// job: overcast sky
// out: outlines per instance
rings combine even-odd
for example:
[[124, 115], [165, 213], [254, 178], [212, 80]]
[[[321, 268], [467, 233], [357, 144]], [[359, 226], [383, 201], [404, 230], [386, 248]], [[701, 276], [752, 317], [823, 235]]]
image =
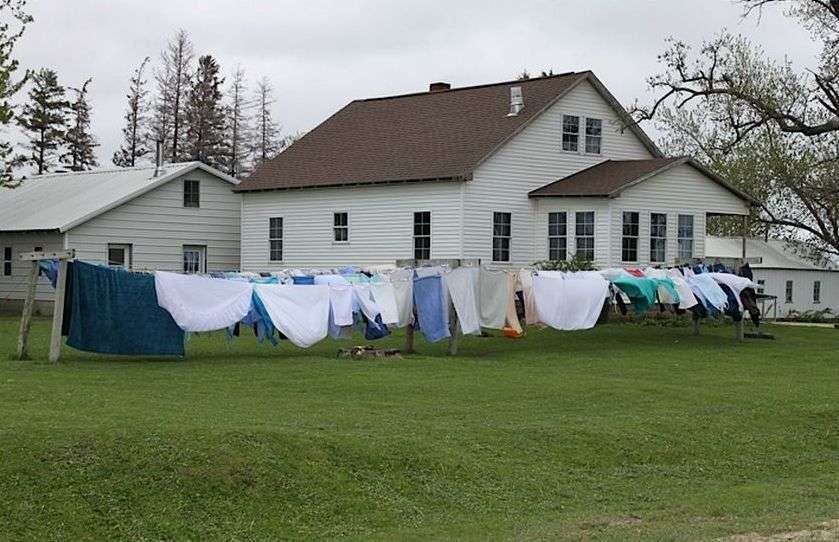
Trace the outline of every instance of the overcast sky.
[[644, 79], [658, 69], [656, 57], [664, 48], [667, 35], [697, 44], [725, 28], [751, 37], [775, 57], [787, 56], [800, 65], [813, 65], [816, 49], [806, 33], [775, 9], [765, 11], [761, 19], [740, 20], [741, 8], [731, 0], [511, 0], [503, 2], [480, 0], [435, 1], [431, 0], [337, 0], [333, 1], [225, 0], [31, 0], [29, 7], [35, 19], [15, 52], [25, 68], [46, 66], [56, 69], [63, 85], [75, 86], [92, 76], [93, 125], [101, 146], [98, 153], [102, 165], [110, 165], [110, 157], [120, 143], [127, 81], [136, 65], [148, 54], [156, 64], [162, 46], [181, 27], [191, 33], [197, 53], [211, 53], [218, 58], [226, 74], [239, 62], [251, 81], [267, 75], [276, 89], [276, 115], [286, 133], [309, 130], [352, 99], [426, 90], [430, 81], [449, 81], [454, 87], [513, 79], [525, 68], [533, 74], [551, 67], [556, 73], [592, 69], [624, 105], [649, 99]]

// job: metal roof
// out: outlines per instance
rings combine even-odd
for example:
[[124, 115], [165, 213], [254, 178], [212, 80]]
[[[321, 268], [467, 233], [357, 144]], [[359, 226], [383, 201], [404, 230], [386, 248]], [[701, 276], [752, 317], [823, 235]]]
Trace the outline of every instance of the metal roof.
[[[801, 270], [837, 270], [837, 264], [828, 262], [824, 265], [819, 265], [796, 255], [789, 247], [786, 241], [775, 239], [768, 240], [749, 238], [746, 242], [746, 257], [762, 257], [761, 263], [749, 264], [755, 268], [792, 269]], [[706, 236], [705, 245], [705, 258], [711, 260], [715, 258], [740, 258], [742, 254], [742, 238]]]
[[111, 209], [189, 172], [200, 169], [234, 185], [238, 183], [236, 179], [199, 162], [164, 164], [155, 178], [155, 166], [146, 166], [39, 175], [25, 179], [16, 188], [0, 188], [0, 231], [56, 230], [64, 232]]

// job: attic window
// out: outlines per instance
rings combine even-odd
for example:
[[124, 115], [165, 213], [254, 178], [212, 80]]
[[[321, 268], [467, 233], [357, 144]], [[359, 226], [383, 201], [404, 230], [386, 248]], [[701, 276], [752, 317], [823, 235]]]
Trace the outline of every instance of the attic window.
[[601, 154], [602, 125], [602, 119], [586, 118], [586, 128], [585, 151], [586, 153], [595, 154]]
[[4, 247], [3, 252], [3, 276], [12, 276], [12, 247]]
[[577, 152], [579, 147], [579, 131], [580, 127], [579, 122], [579, 117], [571, 115], [563, 115], [562, 128], [562, 149], [565, 151]]
[[197, 180], [184, 180], [183, 190], [184, 188], [184, 207], [189, 207], [196, 208], [200, 207], [200, 182]]

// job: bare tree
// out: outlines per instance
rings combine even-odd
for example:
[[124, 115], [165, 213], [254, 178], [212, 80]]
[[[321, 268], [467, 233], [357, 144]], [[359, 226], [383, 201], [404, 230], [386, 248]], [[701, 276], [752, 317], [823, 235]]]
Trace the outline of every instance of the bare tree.
[[178, 162], [184, 155], [182, 145], [185, 134], [185, 106], [190, 84], [194, 55], [192, 42], [187, 32], [181, 28], [169, 42], [161, 55], [161, 66], [156, 75], [158, 90], [153, 137], [164, 142], [164, 147], [172, 162]]
[[248, 142], [251, 135], [250, 113], [253, 108], [253, 100], [247, 97], [246, 79], [244, 70], [241, 66], [237, 66], [230, 80], [230, 85], [227, 90], [227, 105], [226, 109], [227, 119], [226, 135], [228, 140], [227, 147], [229, 151], [229, 174], [235, 177], [248, 173], [248, 157], [250, 153], [248, 147]]
[[273, 118], [272, 108], [275, 102], [273, 95], [273, 89], [267, 77], [263, 77], [257, 84], [255, 99], [256, 104], [255, 127], [251, 144], [254, 169], [270, 159], [282, 149], [280, 139], [280, 130]]
[[87, 99], [88, 93], [88, 85], [92, 82], [92, 78], [88, 78], [80, 88], [67, 87], [75, 95], [75, 99], [69, 104], [69, 126], [64, 135], [64, 142], [67, 149], [63, 159], [67, 167], [73, 171], [82, 171], [91, 169], [99, 165], [93, 151], [98, 145], [96, 138], [91, 131], [91, 106]]
[[138, 158], [148, 155], [149, 149], [145, 144], [146, 139], [143, 132], [146, 121], [146, 114], [148, 106], [146, 102], [148, 93], [144, 76], [144, 70], [150, 58], [146, 56], [139, 66], [134, 72], [129, 82], [129, 87], [126, 96], [128, 102], [125, 117], [126, 123], [122, 130], [123, 136], [123, 145], [114, 153], [112, 161], [115, 165], [126, 167], [134, 167]]

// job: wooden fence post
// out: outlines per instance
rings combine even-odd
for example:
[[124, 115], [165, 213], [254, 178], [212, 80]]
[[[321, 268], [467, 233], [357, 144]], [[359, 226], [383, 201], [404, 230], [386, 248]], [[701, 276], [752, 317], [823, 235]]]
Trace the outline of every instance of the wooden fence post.
[[55, 296], [50, 344], [49, 357], [49, 362], [58, 362], [60, 355], [63, 317], [65, 308], [65, 292], [66, 288], [68, 260], [60, 260], [55, 292]]
[[28, 344], [31, 321], [34, 306], [39, 268], [39, 264], [38, 260], [32, 260], [28, 280], [26, 294], [23, 307], [20, 324], [17, 345], [16, 360], [24, 360], [29, 359], [28, 352]]

